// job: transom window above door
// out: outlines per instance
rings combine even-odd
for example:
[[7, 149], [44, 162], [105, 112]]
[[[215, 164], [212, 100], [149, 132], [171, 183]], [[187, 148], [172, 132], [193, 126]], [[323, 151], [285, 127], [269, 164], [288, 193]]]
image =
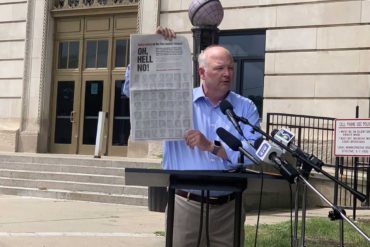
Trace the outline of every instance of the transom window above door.
[[64, 41], [59, 43], [58, 54], [58, 69], [75, 69], [79, 67], [79, 41]]
[[85, 63], [85, 67], [88, 68], [105, 68], [107, 67], [108, 55], [108, 47], [109, 43], [108, 40], [90, 40], [86, 42]]
[[129, 40], [127, 39], [117, 39], [115, 42], [115, 67], [117, 68], [122, 67], [126, 67], [128, 63], [129, 59]]

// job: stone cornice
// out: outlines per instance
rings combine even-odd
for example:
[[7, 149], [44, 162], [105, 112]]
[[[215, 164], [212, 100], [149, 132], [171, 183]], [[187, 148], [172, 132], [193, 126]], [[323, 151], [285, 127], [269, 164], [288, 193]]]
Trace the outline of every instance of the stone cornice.
[[136, 12], [139, 4], [139, 0], [108, 0], [104, 1], [94, 0], [89, 1], [85, 0], [77, 1], [72, 1], [68, 5], [68, 1], [62, 0], [55, 0], [53, 8], [51, 11], [53, 17], [66, 17], [71, 16], [92, 15], [109, 14], [131, 12]]

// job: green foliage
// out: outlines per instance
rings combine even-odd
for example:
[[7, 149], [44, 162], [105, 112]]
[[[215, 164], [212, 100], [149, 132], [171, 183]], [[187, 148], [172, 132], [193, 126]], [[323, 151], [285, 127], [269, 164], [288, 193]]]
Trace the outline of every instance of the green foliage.
[[[311, 247], [337, 247], [339, 244], [339, 221], [331, 221], [327, 218], [313, 218], [306, 221], [306, 233], [305, 237], [306, 241], [306, 246]], [[289, 247], [291, 239], [290, 236], [291, 230], [290, 221], [281, 223], [268, 225], [264, 224], [260, 225], [258, 233], [257, 246], [260, 247], [268, 247], [272, 246], [277, 247]], [[359, 234], [346, 222], [344, 224], [344, 245], [347, 247], [369, 247], [370, 243], [368, 242]], [[255, 230], [255, 226], [247, 226], [246, 231], [246, 237], [245, 246], [254, 246]], [[369, 236], [370, 232], [370, 226], [369, 222], [361, 221], [361, 220], [355, 224]], [[298, 236], [299, 240], [301, 236], [299, 227]]]

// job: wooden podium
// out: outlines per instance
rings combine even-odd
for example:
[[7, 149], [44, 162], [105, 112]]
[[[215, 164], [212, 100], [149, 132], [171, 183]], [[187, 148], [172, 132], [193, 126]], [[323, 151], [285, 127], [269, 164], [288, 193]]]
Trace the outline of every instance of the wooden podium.
[[[248, 178], [256, 178], [260, 176], [260, 174], [256, 172], [252, 172], [234, 173], [226, 171], [200, 170], [186, 170], [182, 171], [176, 170], [146, 169], [136, 168], [125, 168], [125, 179], [126, 185], [135, 185], [153, 187], [168, 187], [167, 225], [166, 226], [166, 247], [172, 247], [173, 237], [174, 210], [175, 190], [180, 189], [212, 190], [213, 191], [229, 191], [235, 193], [234, 236], [234, 247], [241, 247], [240, 238], [241, 219], [242, 199], [242, 193], [247, 187]], [[280, 176], [276, 176], [276, 178], [281, 178]]]

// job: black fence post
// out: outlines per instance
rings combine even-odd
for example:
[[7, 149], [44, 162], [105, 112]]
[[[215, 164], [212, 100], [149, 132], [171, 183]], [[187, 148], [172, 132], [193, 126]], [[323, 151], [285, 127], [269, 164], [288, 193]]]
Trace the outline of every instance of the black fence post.
[[[354, 190], [358, 191], [357, 190], [358, 186], [358, 164], [359, 160], [358, 157], [355, 157], [354, 160]], [[353, 194], [353, 220], [356, 220], [356, 214], [357, 204], [357, 200], [355, 196]], [[358, 118], [359, 118], [359, 107], [357, 104], [355, 112], [356, 110], [355, 117]]]
[[[338, 185], [336, 182], [334, 185], [334, 200], [333, 204], [337, 206], [338, 204]], [[339, 159], [337, 156], [335, 159], [335, 178], [339, 180]]]
[[[358, 161], [359, 163], [358, 157], [355, 157], [354, 160], [354, 186], [353, 188], [356, 192], [358, 188]], [[353, 220], [356, 220], [356, 214], [357, 204], [357, 200], [355, 195], [353, 195]]]
[[367, 165], [367, 169], [366, 167], [367, 173], [366, 189], [367, 200], [365, 201], [365, 205], [368, 206], [370, 206], [370, 178], [369, 180], [370, 176], [370, 164], [369, 162], [365, 165]]

